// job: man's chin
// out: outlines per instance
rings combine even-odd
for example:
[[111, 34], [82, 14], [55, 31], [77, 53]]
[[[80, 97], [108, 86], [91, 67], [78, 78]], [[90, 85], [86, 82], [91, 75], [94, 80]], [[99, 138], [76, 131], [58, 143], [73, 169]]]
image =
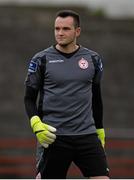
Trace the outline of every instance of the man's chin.
[[58, 42], [59, 46], [63, 47], [67, 47], [69, 45], [65, 43], [59, 43]]

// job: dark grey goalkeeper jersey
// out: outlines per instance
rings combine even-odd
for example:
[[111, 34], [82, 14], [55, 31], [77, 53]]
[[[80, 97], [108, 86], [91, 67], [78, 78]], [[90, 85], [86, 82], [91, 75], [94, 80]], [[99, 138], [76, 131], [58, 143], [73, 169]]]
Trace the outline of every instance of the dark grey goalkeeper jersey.
[[64, 56], [59, 52], [52, 46], [40, 52], [33, 57], [30, 63], [26, 80], [26, 86], [29, 86], [37, 90], [39, 90], [40, 94], [39, 107], [39, 112], [42, 112], [42, 121], [57, 128], [57, 135], [71, 135], [90, 134], [96, 132], [95, 124], [92, 113], [92, 83], [99, 83], [101, 78], [102, 70], [102, 64], [101, 59], [97, 53], [81, 46], [77, 52], [72, 56], [68, 58]]

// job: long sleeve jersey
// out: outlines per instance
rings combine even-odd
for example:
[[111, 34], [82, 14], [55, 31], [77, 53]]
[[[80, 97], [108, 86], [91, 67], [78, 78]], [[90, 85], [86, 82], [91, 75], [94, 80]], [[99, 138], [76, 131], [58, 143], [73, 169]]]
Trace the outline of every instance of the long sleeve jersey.
[[[99, 55], [95, 52], [81, 46], [77, 51], [68, 55], [57, 50], [52, 46], [38, 53], [31, 59], [25, 84], [26, 85], [25, 102], [26, 110], [30, 119], [34, 115], [38, 115], [41, 117], [42, 121], [57, 128], [57, 135], [71, 135], [90, 134], [96, 132], [96, 128], [103, 128], [102, 117], [102, 103], [100, 87], [101, 76], [103, 71], [101, 59]], [[36, 97], [39, 93], [39, 98]]]

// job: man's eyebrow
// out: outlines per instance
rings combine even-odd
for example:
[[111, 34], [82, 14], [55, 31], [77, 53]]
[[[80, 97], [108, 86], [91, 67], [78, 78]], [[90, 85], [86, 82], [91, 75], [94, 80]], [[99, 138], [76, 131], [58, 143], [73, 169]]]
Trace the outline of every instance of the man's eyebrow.
[[66, 26], [62, 27], [58, 26], [55, 26], [56, 29], [60, 28], [65, 29], [70, 29], [70, 27]]

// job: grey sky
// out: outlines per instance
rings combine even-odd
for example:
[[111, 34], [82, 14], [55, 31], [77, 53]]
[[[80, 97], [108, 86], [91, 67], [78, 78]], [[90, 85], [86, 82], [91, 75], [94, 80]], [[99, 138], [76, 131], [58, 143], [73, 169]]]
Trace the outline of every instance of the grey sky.
[[94, 9], [99, 8], [100, 8], [104, 9], [108, 16], [113, 17], [134, 17], [134, 0], [0, 0], [0, 4], [4, 4], [9, 2], [12, 3], [21, 4], [25, 4], [34, 3], [36, 5], [41, 3], [46, 4], [56, 5], [69, 4], [85, 5]]

